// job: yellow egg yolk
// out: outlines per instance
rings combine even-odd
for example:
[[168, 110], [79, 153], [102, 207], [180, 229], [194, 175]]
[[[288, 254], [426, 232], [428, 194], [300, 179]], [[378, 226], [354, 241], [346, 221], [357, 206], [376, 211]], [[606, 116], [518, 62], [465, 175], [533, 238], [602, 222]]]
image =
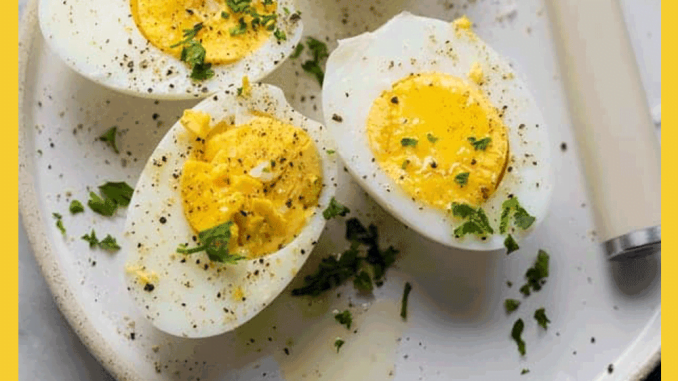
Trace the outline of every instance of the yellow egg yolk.
[[392, 88], [383, 92], [374, 102], [368, 115], [367, 132], [371, 149], [382, 169], [413, 198], [440, 209], [448, 209], [453, 202], [480, 205], [493, 194], [502, 178], [507, 162], [509, 148], [506, 128], [498, 111], [475, 85], [461, 78], [439, 73], [426, 73], [409, 76], [393, 84]]
[[[174, 46], [185, 39], [184, 30], [193, 30], [196, 24], [202, 23], [202, 27], [193, 38], [202, 44], [206, 52], [204, 63], [220, 64], [234, 62], [256, 50], [269, 38], [272, 32], [268, 27], [275, 24], [275, 20], [270, 21], [265, 26], [252, 27], [253, 16], [246, 12], [233, 13], [226, 1], [206, 0], [131, 0], [131, 11], [137, 26], [141, 32], [150, 43], [165, 52], [181, 58], [182, 45]], [[261, 20], [276, 13], [276, 2], [264, 6], [262, 1], [254, 0], [251, 5]], [[240, 31], [242, 24], [246, 24], [245, 28]]]
[[208, 126], [210, 118], [203, 113], [187, 110], [181, 120], [182, 124], [199, 138], [192, 158], [186, 160], [181, 174], [180, 183], [184, 213], [194, 231], [200, 232], [232, 220], [229, 250], [249, 258], [254, 258], [277, 251], [292, 240], [301, 231], [316, 208], [322, 185], [322, 163], [314, 144], [306, 132], [301, 129], [265, 115], [256, 116], [246, 124], [235, 126], [222, 122], [212, 127]]

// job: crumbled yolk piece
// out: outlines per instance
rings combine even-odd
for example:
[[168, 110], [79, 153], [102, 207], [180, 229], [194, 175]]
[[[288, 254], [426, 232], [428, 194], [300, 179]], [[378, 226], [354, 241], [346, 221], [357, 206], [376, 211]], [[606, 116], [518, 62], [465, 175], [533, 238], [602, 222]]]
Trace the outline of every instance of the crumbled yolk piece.
[[452, 23], [456, 30], [466, 30], [470, 31], [472, 27], [472, 23], [470, 19], [466, 16], [465, 15], [453, 21], [453, 23]]
[[189, 126], [203, 123], [198, 131], [210, 130], [204, 141], [198, 142], [193, 156], [184, 163], [180, 183], [184, 213], [193, 229], [200, 232], [232, 220], [229, 251], [251, 258], [273, 253], [288, 243], [300, 232], [315, 209], [322, 186], [322, 165], [315, 146], [305, 131], [265, 115], [256, 116], [246, 124], [236, 126], [220, 123], [211, 127], [205, 127], [206, 114], [197, 112], [184, 115], [181, 122], [191, 132], [197, 129]]
[[[446, 209], [454, 202], [480, 205], [491, 196], [500, 182], [507, 164], [508, 148], [507, 130], [497, 110], [477, 87], [460, 78], [440, 73], [423, 73], [409, 76], [393, 84], [392, 88], [383, 92], [374, 102], [368, 115], [367, 132], [371, 149], [382, 169], [412, 197], [434, 207]], [[489, 142], [484, 149], [477, 149], [470, 140], [478, 141], [488, 138]]]
[[470, 79], [477, 84], [480, 85], [484, 83], [484, 74], [478, 62], [474, 62], [472, 65], [470, 70], [468, 74], [469, 79]]
[[[232, 13], [225, 1], [183, 0], [131, 0], [131, 10], [136, 24], [140, 31], [150, 43], [165, 52], [180, 58], [182, 46], [171, 47], [184, 39], [183, 31], [193, 29], [196, 24], [202, 23], [203, 27], [194, 38], [206, 49], [205, 63], [221, 64], [235, 62], [259, 48], [270, 36], [272, 32], [265, 27], [261, 26], [255, 29], [251, 27], [253, 18], [250, 14], [242, 13]], [[258, 15], [270, 15], [276, 12], [277, 2], [264, 6], [262, 1], [253, 0], [252, 5]], [[231, 29], [239, 27], [241, 17], [247, 25], [246, 33], [231, 35]], [[274, 21], [266, 25], [271, 25]]]
[[251, 85], [248, 76], [243, 76], [242, 80], [241, 95], [245, 97], [249, 96], [251, 93]]

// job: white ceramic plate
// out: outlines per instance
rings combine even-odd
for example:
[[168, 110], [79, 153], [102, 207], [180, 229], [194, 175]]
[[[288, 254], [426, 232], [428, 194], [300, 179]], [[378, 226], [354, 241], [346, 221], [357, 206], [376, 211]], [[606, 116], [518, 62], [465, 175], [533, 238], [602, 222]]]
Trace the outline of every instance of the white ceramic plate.
[[[171, 337], [153, 328], [134, 307], [125, 290], [122, 276], [124, 255], [92, 250], [79, 237], [94, 228], [100, 236], [109, 233], [121, 239], [125, 210], [113, 218], [103, 218], [89, 211], [72, 217], [67, 210], [71, 197], [86, 202], [88, 190], [108, 180], [134, 183], [157, 142], [191, 102], [157, 101], [133, 98], [104, 89], [75, 74], [46, 47], [37, 27], [35, 0], [28, 8], [22, 26], [20, 49], [20, 202], [22, 215], [38, 262], [60, 308], [85, 344], [113, 375], [122, 380], [316, 380], [364, 379], [429, 380], [615, 380], [640, 379], [658, 362], [660, 347], [660, 260], [658, 256], [627, 264], [609, 264], [597, 246], [560, 83], [547, 17], [540, 1], [482, 1], [465, 3], [445, 1], [300, 0], [307, 34], [325, 39], [332, 50], [335, 40], [375, 28], [402, 10], [450, 20], [464, 12], [476, 22], [478, 35], [510, 59], [532, 89], [552, 131], [553, 166], [557, 176], [550, 215], [531, 238], [521, 244], [521, 250], [508, 257], [500, 253], [468, 253], [436, 245], [410, 231], [378, 207], [343, 171], [337, 196], [363, 221], [378, 224], [383, 244], [392, 244], [402, 251], [394, 268], [388, 270], [386, 283], [370, 297], [358, 296], [349, 284], [314, 300], [290, 296], [290, 289], [300, 285], [303, 275], [314, 270], [321, 257], [346, 249], [343, 220], [331, 221], [302, 273], [276, 301], [246, 325], [230, 333], [201, 341]], [[299, 68], [303, 58], [288, 61], [266, 80], [284, 89], [291, 104], [305, 115], [321, 121], [318, 84]], [[504, 298], [522, 298], [518, 291], [526, 268], [531, 265], [540, 247], [551, 253], [551, 275], [543, 290], [524, 300], [518, 311], [507, 317], [502, 306]], [[512, 324], [520, 316], [526, 323], [527, 356], [521, 358], [509, 336]], [[113, 125], [119, 126], [119, 156], [95, 139]], [[334, 321], [333, 309], [352, 309], [355, 322], [350, 332]], [[398, 317], [404, 282], [413, 283], [407, 322]], [[545, 332], [531, 319], [535, 309], [544, 306], [552, 323]], [[68, 237], [64, 238], [55, 227], [51, 212], [63, 213]], [[332, 346], [337, 335], [347, 341], [338, 355]], [[567, 143], [567, 151], [560, 151], [561, 142]], [[521, 377], [522, 368], [531, 372]]]

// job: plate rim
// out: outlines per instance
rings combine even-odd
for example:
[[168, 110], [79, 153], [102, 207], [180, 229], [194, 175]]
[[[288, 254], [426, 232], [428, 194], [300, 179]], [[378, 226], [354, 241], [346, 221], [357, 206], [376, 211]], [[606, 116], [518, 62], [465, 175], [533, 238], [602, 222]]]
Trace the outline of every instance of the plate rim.
[[[108, 372], [117, 380], [145, 380], [142, 376], [135, 371], [133, 367], [119, 360], [113, 347], [99, 334], [91, 320], [87, 318], [81, 304], [64, 302], [69, 295], [75, 294], [69, 286], [60, 270], [58, 262], [44, 229], [40, 212], [37, 206], [37, 196], [32, 174], [27, 170], [30, 160], [25, 148], [26, 144], [24, 133], [26, 123], [24, 114], [26, 74], [28, 61], [36, 35], [39, 31], [37, 18], [39, 0], [29, 0], [20, 21], [18, 48], [18, 130], [19, 174], [18, 178], [19, 192], [19, 211], [34, 257], [50, 291], [52, 298], [65, 319], [87, 349]], [[647, 377], [661, 361], [661, 340], [648, 358], [643, 360], [629, 376], [628, 380], [640, 381]], [[660, 308], [658, 314], [662, 313]]]

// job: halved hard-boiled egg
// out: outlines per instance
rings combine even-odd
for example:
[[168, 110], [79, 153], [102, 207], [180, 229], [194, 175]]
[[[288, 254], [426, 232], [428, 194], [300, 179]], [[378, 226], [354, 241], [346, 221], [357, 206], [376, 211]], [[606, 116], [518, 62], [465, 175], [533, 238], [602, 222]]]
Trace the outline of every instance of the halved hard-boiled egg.
[[328, 59], [323, 90], [323, 107], [326, 123], [336, 141], [339, 153], [358, 182], [385, 208], [404, 223], [426, 236], [445, 245], [472, 250], [493, 250], [505, 246], [512, 248], [545, 217], [552, 189], [549, 141], [546, 125], [533, 97], [508, 63], [473, 32], [471, 22], [466, 17], [449, 22], [402, 13], [375, 31], [340, 41], [338, 47]]
[[326, 223], [322, 213], [335, 193], [337, 171], [333, 143], [323, 126], [297, 113], [288, 105], [281, 90], [268, 84], [246, 85], [237, 92], [221, 92], [186, 111], [180, 121], [172, 127], [156, 148], [144, 169], [138, 182], [127, 215], [125, 235], [129, 250], [126, 266], [126, 280], [130, 294], [143, 313], [157, 328], [174, 335], [188, 337], [206, 337], [229, 331], [246, 322], [269, 304], [294, 277], [310, 254]]
[[97, 83], [129, 94], [152, 98], [183, 99], [206, 96], [240, 80], [245, 75], [255, 82], [270, 73], [290, 55], [300, 39], [303, 27], [292, 0], [123, 0], [119, 1], [79, 0], [60, 1], [40, 0], [39, 19], [43, 35], [52, 49], [73, 69]]

